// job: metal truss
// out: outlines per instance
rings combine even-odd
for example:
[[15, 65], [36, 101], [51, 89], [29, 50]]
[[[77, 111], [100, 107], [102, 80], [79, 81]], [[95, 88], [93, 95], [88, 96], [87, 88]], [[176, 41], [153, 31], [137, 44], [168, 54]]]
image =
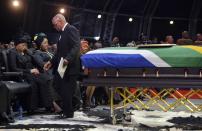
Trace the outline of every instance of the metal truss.
[[192, 8], [190, 13], [189, 20], [189, 30], [190, 34], [192, 37], [196, 34], [196, 30], [197, 26], [198, 16], [199, 16], [202, 5], [202, 1], [200, 0], [193, 0]]
[[[112, 39], [114, 31], [115, 21], [118, 13], [124, 0], [110, 0], [112, 1], [107, 1], [107, 5], [109, 5], [108, 10], [108, 12], [112, 13], [111, 15], [107, 15], [106, 18], [104, 29], [103, 36], [104, 43], [110, 43]], [[104, 10], [107, 10], [107, 6], [106, 7], [105, 5]]]
[[148, 0], [145, 6], [144, 11], [144, 15], [143, 15], [140, 25], [141, 25], [140, 29], [141, 27], [139, 34], [140, 36], [140, 33], [144, 33], [144, 34], [148, 36], [146, 37], [150, 37], [150, 32], [151, 28], [152, 18], [159, 4], [160, 0]]

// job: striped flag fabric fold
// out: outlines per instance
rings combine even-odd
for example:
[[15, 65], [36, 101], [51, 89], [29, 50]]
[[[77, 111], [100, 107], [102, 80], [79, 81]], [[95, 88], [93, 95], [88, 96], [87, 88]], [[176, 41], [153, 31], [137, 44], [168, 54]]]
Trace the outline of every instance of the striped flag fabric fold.
[[87, 68], [124, 68], [155, 67], [202, 67], [202, 47], [196, 46], [179, 46], [175, 45], [177, 46], [166, 47], [146, 48], [128, 47], [124, 47], [104, 48], [91, 51], [90, 51], [81, 57], [82, 65]]

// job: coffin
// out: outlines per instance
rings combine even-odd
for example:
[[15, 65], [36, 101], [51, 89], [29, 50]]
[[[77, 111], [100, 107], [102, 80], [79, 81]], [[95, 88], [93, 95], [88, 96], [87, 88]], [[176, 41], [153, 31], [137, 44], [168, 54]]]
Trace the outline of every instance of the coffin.
[[84, 78], [83, 83], [84, 85], [105, 86], [116, 86], [135, 87], [139, 86], [144, 87], [167, 88], [202, 88], [202, 47], [196, 46], [181, 46], [166, 44], [160, 44], [158, 45], [147, 45], [136, 47], [130, 47], [104, 48], [91, 51], [87, 53], [81, 57], [82, 64], [85, 69], [88, 69], [87, 77]]
[[181, 46], [165, 44], [161, 45], [153, 45], [145, 46], [133, 47], [127, 48], [129, 47], [108, 48], [104, 48], [91, 51], [81, 57], [82, 63], [85, 68], [138, 68], [142, 68], [169, 67], [192, 68], [201, 68], [202, 66], [202, 47], [196, 46]]

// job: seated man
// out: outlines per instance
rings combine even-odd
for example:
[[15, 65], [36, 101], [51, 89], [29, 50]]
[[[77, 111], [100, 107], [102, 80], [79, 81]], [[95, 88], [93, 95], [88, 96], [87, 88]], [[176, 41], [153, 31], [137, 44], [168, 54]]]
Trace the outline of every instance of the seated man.
[[46, 109], [50, 109], [52, 105], [52, 98], [51, 98], [49, 85], [47, 84], [48, 80], [49, 79], [38, 70], [36, 65], [34, 64], [35, 62], [30, 53], [28, 53], [28, 50], [26, 44], [26, 38], [22, 35], [20, 35], [16, 38], [15, 43], [15, 48], [11, 49], [9, 53], [9, 62], [11, 70], [11, 71], [18, 72], [23, 72], [23, 76], [26, 81], [31, 84], [31, 91], [29, 95], [29, 103], [28, 108], [31, 113], [39, 107], [39, 101], [41, 101], [43, 107], [46, 107]]
[[177, 40], [177, 44], [180, 45], [189, 45], [193, 44], [193, 40], [191, 39], [190, 38], [188, 31], [183, 31], [182, 34], [182, 38]]
[[196, 45], [202, 45], [202, 34], [200, 33], [199, 32], [196, 36], [197, 38], [195, 42], [193, 43]]
[[172, 35], [168, 35], [167, 37], [166, 35], [165, 42], [167, 44], [174, 44], [174, 40]]
[[121, 45], [118, 37], [114, 37], [110, 46], [113, 47], [120, 47]]

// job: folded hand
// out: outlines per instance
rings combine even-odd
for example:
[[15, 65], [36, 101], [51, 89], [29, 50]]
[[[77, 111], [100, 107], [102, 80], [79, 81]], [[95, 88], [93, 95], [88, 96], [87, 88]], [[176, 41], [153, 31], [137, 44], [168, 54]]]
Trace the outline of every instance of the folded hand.
[[64, 58], [63, 67], [64, 67], [68, 65], [69, 61], [65, 59]]
[[39, 70], [35, 68], [33, 69], [31, 69], [31, 74], [37, 75], [40, 74]]
[[49, 60], [46, 64], [45, 62], [43, 69], [46, 71], [50, 69], [52, 65], [50, 61]]

